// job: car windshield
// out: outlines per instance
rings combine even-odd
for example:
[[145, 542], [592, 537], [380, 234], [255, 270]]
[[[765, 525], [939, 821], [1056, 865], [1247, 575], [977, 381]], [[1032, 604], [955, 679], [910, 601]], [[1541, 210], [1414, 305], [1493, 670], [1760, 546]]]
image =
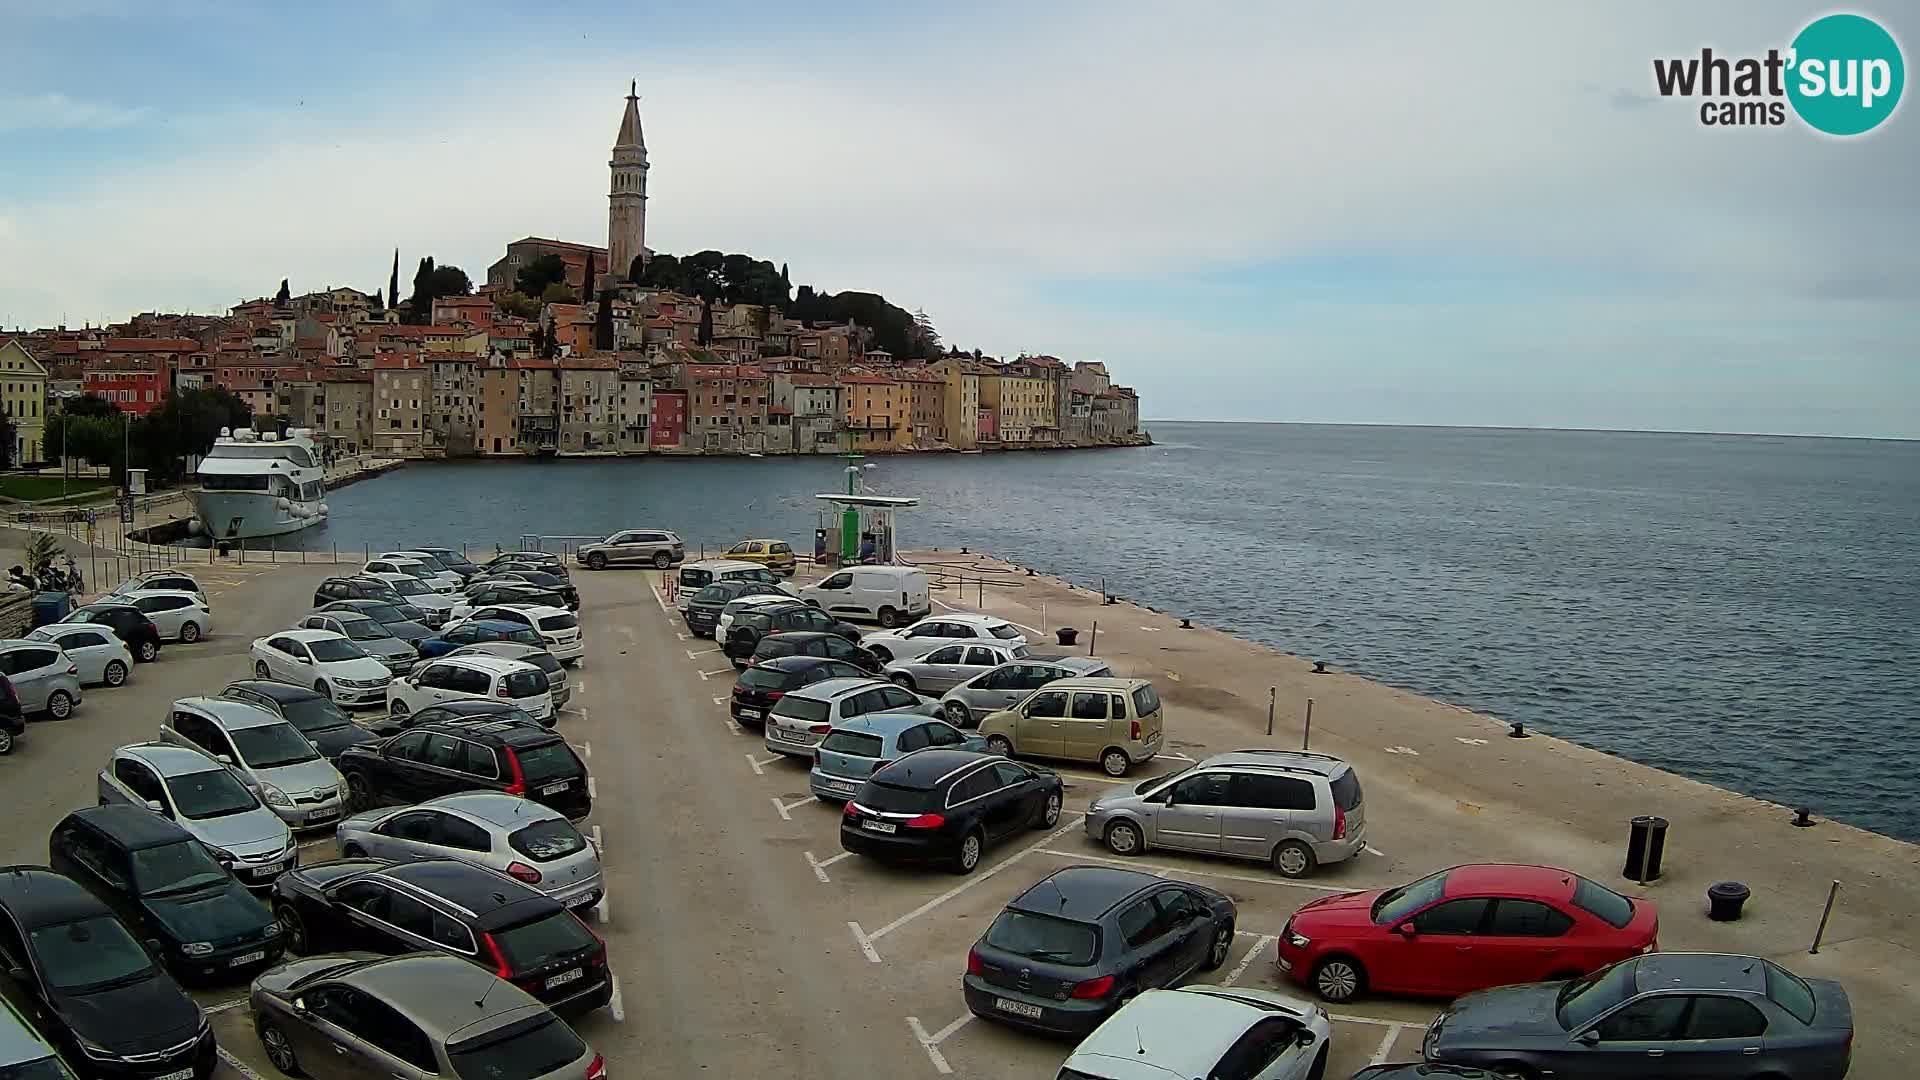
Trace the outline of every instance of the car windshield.
[[1572, 898], [1572, 903], [1617, 929], [1623, 929], [1629, 925], [1634, 913], [1634, 905], [1631, 900], [1605, 887], [1584, 878], [1578, 878]]
[[346, 636], [355, 641], [389, 639], [394, 635], [384, 627], [379, 620], [370, 617], [361, 619], [347, 620], [338, 620]]
[[578, 777], [583, 771], [581, 764], [564, 741], [558, 741], [532, 746], [513, 748], [513, 754], [518, 761], [526, 783], [532, 787], [554, 779]]
[[430, 553], [423, 552], [417, 555], [409, 556], [417, 562], [434, 571], [443, 571], [448, 569], [447, 565], [440, 559]]
[[517, 926], [490, 931], [493, 941], [514, 970], [521, 971], [536, 968], [579, 952], [596, 944], [595, 938], [575, 915], [565, 910], [560, 910]]
[[830, 707], [828, 702], [791, 695], [787, 695], [782, 697], [772, 710], [773, 716], [815, 723], [824, 721], [829, 717]]
[[137, 892], [144, 897], [193, 891], [226, 881], [227, 873], [197, 840], [181, 840], [176, 842], [138, 850], [131, 853], [133, 876]]
[[285, 722], [232, 730], [228, 733], [243, 762], [253, 768], [263, 769], [295, 764], [315, 759], [319, 756], [308, 741], [290, 724]]
[[408, 578], [403, 580], [388, 582], [400, 596], [432, 595], [434, 590], [423, 582], [415, 578]]
[[319, 662], [334, 662], [367, 657], [367, 653], [357, 645], [345, 638], [323, 638], [307, 642], [315, 660]]
[[559, 631], [577, 628], [578, 624], [576, 617], [570, 614], [562, 614], [544, 617], [539, 620], [540, 629], [550, 631]]
[[1581, 1030], [1602, 1014], [1636, 994], [1637, 961], [1622, 962], [1567, 984], [1559, 991], [1557, 1002], [1557, 1019], [1563, 1029], [1572, 1032]]
[[383, 624], [408, 621], [408, 617], [393, 605], [375, 601], [366, 601], [356, 606], [356, 610], [363, 612]]
[[739, 685], [750, 689], [783, 691], [797, 684], [801, 676], [797, 673], [786, 671], [774, 667], [759, 666], [747, 668], [738, 678]]
[[1017, 638], [1021, 636], [1019, 629], [1010, 624], [1000, 623], [989, 628], [992, 635], [996, 638], [1006, 640]]
[[738, 593], [738, 589], [730, 583], [715, 583], [703, 587], [692, 598], [690, 602], [710, 604], [721, 604], [733, 598]]
[[1003, 911], [987, 931], [985, 942], [992, 947], [1029, 959], [1073, 965], [1088, 965], [1094, 960], [1098, 949], [1098, 931], [1092, 925], [1053, 916], [1010, 910]]
[[231, 773], [223, 768], [171, 777], [168, 783], [176, 810], [181, 817], [196, 820], [222, 817], [255, 809], [259, 804], [255, 796]]
[[1136, 784], [1133, 788], [1133, 793], [1137, 795], [1144, 794], [1150, 789], [1163, 783], [1170, 786], [1186, 773], [1198, 767], [1197, 765], [1191, 765], [1169, 776], [1153, 777]]
[[49, 984], [55, 989], [70, 992], [81, 992], [117, 983], [132, 981], [153, 972], [152, 960], [115, 916], [103, 914], [31, 930], [32, 947]]
[[1378, 925], [1392, 925], [1416, 911], [1440, 899], [1444, 894], [1448, 871], [1442, 871], [1407, 885], [1387, 890], [1374, 901], [1371, 913], [1373, 922]]
[[884, 746], [883, 740], [877, 735], [852, 731], [834, 730], [820, 743], [823, 751], [870, 758], [877, 758], [881, 756]]
[[524, 1027], [518, 1022], [505, 1028], [510, 1033], [500, 1038], [489, 1032], [448, 1046], [448, 1058], [460, 1080], [530, 1080], [555, 1072], [584, 1056], [588, 1049], [565, 1023], [547, 1013], [546, 1018], [532, 1027]]
[[285, 719], [303, 733], [314, 733], [351, 725], [352, 721], [345, 712], [330, 700], [317, 696], [280, 704], [280, 711]]
[[49, 1056], [33, 1060], [23, 1061], [15, 1064], [0, 1066], [0, 1080], [73, 1080], [73, 1074], [65, 1068], [58, 1057]]
[[570, 822], [557, 818], [538, 822], [513, 832], [508, 838], [509, 845], [517, 852], [538, 862], [546, 862], [572, 855], [584, 849], [587, 842]]

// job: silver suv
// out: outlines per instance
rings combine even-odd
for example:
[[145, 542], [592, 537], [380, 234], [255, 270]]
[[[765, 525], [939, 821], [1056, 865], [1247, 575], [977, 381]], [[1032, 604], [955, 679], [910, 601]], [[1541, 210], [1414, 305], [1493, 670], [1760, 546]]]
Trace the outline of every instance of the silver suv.
[[578, 564], [597, 571], [614, 565], [649, 565], [663, 570], [683, 561], [685, 552], [684, 543], [678, 535], [670, 531], [640, 529], [619, 532], [598, 543], [583, 545], [575, 553]]
[[1307, 877], [1319, 865], [1347, 860], [1364, 848], [1365, 819], [1362, 792], [1357, 774], [1347, 762], [1326, 754], [1252, 748], [1216, 755], [1172, 776], [1155, 778], [1094, 800], [1084, 818], [1088, 836], [1122, 855], [1134, 855], [1155, 847], [1265, 861], [1284, 877]]

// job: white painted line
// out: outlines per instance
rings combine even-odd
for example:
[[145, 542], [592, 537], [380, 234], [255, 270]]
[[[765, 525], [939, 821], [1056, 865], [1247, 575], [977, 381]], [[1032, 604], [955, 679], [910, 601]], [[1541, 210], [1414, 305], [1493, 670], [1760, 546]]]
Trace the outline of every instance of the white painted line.
[[1454, 740], [1464, 745], [1475, 746], [1486, 745], [1489, 740], [1482, 738], [1476, 738], [1460, 737], [1456, 736]]
[[729, 716], [723, 718], [724, 723], [731, 733], [738, 735], [746, 734], [740, 726]]
[[1384, 748], [1387, 753], [1399, 755], [1420, 756], [1419, 751], [1403, 745]]
[[686, 654], [689, 659], [697, 659], [702, 656], [718, 653], [723, 651], [720, 647], [696, 651], [691, 649], [685, 650]]
[[603, 850], [602, 832], [600, 824], [595, 824], [589, 827], [588, 838], [595, 850], [596, 856], [599, 856]]
[[615, 1022], [624, 1022], [624, 1015], [623, 1000], [617, 976], [612, 976], [613, 988], [608, 1008]]
[[590, 774], [587, 779], [587, 787], [590, 800], [598, 801], [597, 790], [595, 778]]
[[245, 1007], [249, 1004], [249, 999], [242, 997], [202, 1007], [205, 1014], [212, 1015], [238, 1008]]
[[778, 797], [770, 797], [770, 802], [775, 806], [776, 810], [783, 821], [791, 821], [788, 805], [783, 803]]
[[756, 776], [765, 775], [765, 767], [780, 762], [784, 755], [776, 755], [764, 760], [758, 759], [752, 753], [744, 755], [749, 762]]
[[1376, 1065], [1386, 1060], [1392, 1051], [1393, 1045], [1401, 1031], [1401, 1025], [1395, 1024], [1389, 1026], [1381, 1042], [1369, 1061], [1368, 1065]]
[[1370, 844], [1364, 844], [1363, 849], [1370, 854], [1379, 857], [1385, 857], [1385, 853], [1375, 848]]
[[[583, 678], [575, 676], [570, 680], [574, 690], [580, 693], [584, 693], [586, 689], [586, 684]], [[576, 663], [576, 670], [585, 665], [584, 658]]]
[[221, 1060], [248, 1080], [263, 1080], [260, 1074], [247, 1065], [222, 1046], [216, 1046], [217, 1053]]
[[570, 743], [583, 759], [590, 759], [592, 755], [591, 745], [589, 741], [583, 741], [579, 743]]
[[1179, 753], [1173, 753], [1169, 752], [1158, 755], [1172, 759], [1192, 763], [1196, 760], [1186, 755]]
[[684, 633], [676, 633], [676, 638], [681, 641], [684, 642], [692, 639], [692, 636]]
[[595, 904], [593, 908], [596, 921], [603, 926], [610, 921], [610, 911], [607, 901], [607, 895], [603, 892], [602, 896]]
[[724, 676], [737, 675], [737, 672], [730, 666], [729, 668], [710, 671], [703, 671], [698, 673], [703, 680], [707, 680], [717, 677]]
[[942, 1043], [973, 1019], [973, 1013], [967, 1012], [932, 1036], [932, 1041], [937, 1044]]
[[1261, 935], [1223, 981], [1224, 985], [1231, 986], [1242, 976], [1251, 965], [1266, 949], [1277, 941], [1277, 937], [1270, 935]]
[[1392, 1020], [1345, 1014], [1330, 1014], [1329, 1019], [1333, 1021], [1388, 1027], [1401, 1027], [1408, 1026], [1404, 1021]]
[[918, 1017], [908, 1016], [906, 1020], [915, 1038], [923, 1047], [935, 1069], [940, 1075], [950, 1075], [953, 1071], [938, 1048], [938, 1041], [929, 1036]]
[[658, 589], [650, 587], [650, 591], [652, 591], [661, 610], [670, 615], [674, 614], [674, 609], [669, 606], [665, 598]]
[[858, 922], [848, 921], [848, 926], [856, 941], [870, 962], [877, 964], [883, 962], [874, 946], [872, 937], [865, 933]]
[[811, 851], [802, 852], [818, 880], [823, 883], [829, 883], [830, 879], [825, 872], [826, 867], [850, 857], [852, 853], [844, 851], [838, 855], [834, 856], [823, 861], [816, 858]]
[[788, 813], [798, 807], [814, 803], [818, 801], [810, 795], [782, 805], [777, 798], [774, 800], [784, 820], [791, 820]]
[[946, 891], [872, 933], [870, 940], [875, 941], [909, 923], [1018, 862], [1037, 850], [1044, 850], [1043, 845], [1053, 842], [1079, 824], [1084, 815], [1072, 814], [1072, 821], [991, 867], [978, 871], [965, 882]]
[[1174, 875], [1200, 876], [1260, 884], [1298, 888], [1331, 893], [1345, 893], [1355, 891], [1355, 887], [1314, 885], [1275, 877], [1259, 877], [1144, 863], [1134, 859], [1121, 859], [1043, 848], [1041, 853], [1057, 857], [1122, 866], [1163, 877]]
[[716, 696], [711, 699], [716, 706], [725, 706], [729, 703], [726, 697]]

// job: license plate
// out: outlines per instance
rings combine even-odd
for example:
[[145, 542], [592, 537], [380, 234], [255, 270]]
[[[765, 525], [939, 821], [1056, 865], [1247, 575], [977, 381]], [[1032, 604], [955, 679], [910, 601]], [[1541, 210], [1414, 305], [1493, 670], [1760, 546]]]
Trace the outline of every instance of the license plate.
[[851, 782], [832, 780], [828, 780], [825, 785], [831, 790], [843, 792], [852, 793], [857, 790], [857, 785]]
[[265, 951], [256, 951], [233, 958], [230, 962], [230, 966], [236, 967], [264, 960], [267, 955]]
[[251, 868], [248, 872], [251, 877], [258, 878], [266, 878], [274, 876], [286, 870], [286, 864], [282, 862], [266, 866]]
[[741, 717], [754, 718], [761, 718], [763, 714], [760, 709], [741, 707], [738, 712]]
[[895, 823], [876, 820], [865, 820], [861, 822], [861, 828], [883, 834], [894, 834], [897, 828]]
[[191, 1080], [193, 1073], [193, 1068], [188, 1068], [154, 1078], [154, 1080]]
[[777, 739], [787, 741], [797, 741], [798, 736], [790, 733], [781, 728], [775, 726], [768, 729], [771, 736]]
[[326, 809], [328, 810], [311, 811], [307, 816], [308, 822], [321, 822], [331, 820], [339, 816], [339, 811], [336, 809]]
[[584, 977], [584, 969], [574, 969], [545, 979], [544, 988], [550, 989], [579, 980]]
[[1002, 998], [996, 998], [994, 1004], [996, 1009], [1020, 1016], [1037, 1019], [1043, 1016], [1043, 1009], [1038, 1006]]
[[552, 795], [567, 790], [569, 783], [564, 781], [543, 786], [540, 790], [542, 795]]

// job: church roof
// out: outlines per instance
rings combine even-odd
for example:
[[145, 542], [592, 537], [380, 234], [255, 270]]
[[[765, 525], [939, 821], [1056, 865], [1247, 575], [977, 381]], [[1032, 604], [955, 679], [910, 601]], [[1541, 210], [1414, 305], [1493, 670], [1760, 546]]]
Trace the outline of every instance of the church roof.
[[644, 140], [637, 105], [637, 84], [630, 87], [630, 93], [626, 99], [626, 105], [620, 129], [615, 144], [615, 148], [631, 146], [644, 147]]

